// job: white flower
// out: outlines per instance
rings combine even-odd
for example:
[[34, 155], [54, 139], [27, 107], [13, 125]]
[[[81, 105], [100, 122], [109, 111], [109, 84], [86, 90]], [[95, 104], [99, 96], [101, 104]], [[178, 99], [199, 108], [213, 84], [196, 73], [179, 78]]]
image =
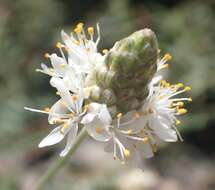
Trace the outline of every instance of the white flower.
[[[74, 32], [70, 36], [63, 31], [61, 33], [62, 39], [64, 43], [65, 44], [61, 44], [59, 41], [56, 45], [57, 48], [59, 48], [62, 57], [58, 57], [55, 53], [50, 55], [46, 52], [45, 57], [50, 59], [52, 67], [52, 68], [47, 67], [45, 64], [41, 64], [41, 69], [36, 70], [51, 76], [59, 77], [63, 78], [67, 72], [66, 71], [71, 68], [73, 72], [80, 74], [89, 74], [96, 64], [101, 64], [101, 61], [102, 63], [104, 58], [97, 50], [97, 46], [99, 42], [100, 38], [100, 34], [99, 25], [97, 25], [97, 33], [98, 37], [96, 41], [94, 41], [94, 28], [92, 27], [88, 27], [88, 30], [87, 28], [89, 39], [86, 35], [84, 30], [83, 23], [79, 23], [74, 30]], [[64, 52], [65, 50], [68, 54], [68, 58], [67, 59], [64, 53]]]
[[138, 113], [135, 111], [128, 112], [124, 117], [120, 112], [117, 116], [117, 119], [111, 122], [111, 118], [108, 110], [100, 105], [100, 112], [96, 111], [94, 115], [94, 110], [90, 111], [89, 115], [85, 115], [83, 119], [85, 124], [89, 122], [86, 126], [88, 129], [88, 133], [94, 138], [99, 141], [109, 142], [105, 149], [108, 152], [113, 152], [114, 159], [117, 159], [124, 163], [127, 161], [130, 161], [134, 163], [138, 161], [136, 165], [141, 163], [143, 157], [148, 158], [153, 157], [153, 151], [151, 143], [150, 145], [150, 140], [140, 129], [141, 125], [144, 123], [144, 119], [139, 117]]
[[[93, 137], [95, 140], [104, 141], [109, 140], [109, 135], [106, 131], [112, 121], [106, 105], [102, 104], [94, 103], [93, 102], [88, 105], [83, 106], [84, 95], [83, 94], [83, 90], [80, 90], [79, 94], [71, 94], [68, 89], [63, 80], [59, 78], [53, 77], [50, 82], [53, 87], [57, 88], [61, 99], [56, 102], [50, 109], [40, 110], [29, 108], [25, 108], [25, 109], [36, 112], [45, 113], [49, 115], [48, 120], [50, 124], [55, 124], [60, 123], [60, 125], [53, 130], [51, 132], [48, 136], [43, 139], [39, 145], [40, 147], [50, 146], [59, 143], [67, 134], [67, 143], [65, 148], [60, 154], [60, 156], [65, 156], [69, 151], [74, 141], [78, 131], [78, 127], [81, 122], [86, 128], [89, 135]], [[100, 129], [101, 134], [93, 132], [94, 128], [98, 132]]]
[[43, 139], [39, 145], [39, 147], [43, 147], [53, 145], [60, 142], [66, 135], [67, 137], [67, 143], [65, 148], [60, 154], [61, 156], [65, 156], [67, 154], [71, 147], [77, 134], [78, 130], [78, 123], [79, 125], [81, 119], [86, 112], [86, 111], [83, 107], [83, 99], [84, 99], [82, 90], [78, 93], [80, 94], [73, 94], [71, 95], [68, 89], [65, 85], [62, 79], [57, 78], [53, 77], [50, 82], [52, 86], [56, 87], [61, 97], [61, 99], [56, 102], [50, 109], [45, 109], [44, 111], [35, 109], [28, 108], [24, 108], [31, 111], [33, 111], [43, 113], [45, 113], [49, 115], [48, 120], [50, 124], [55, 124], [60, 123], [60, 125], [53, 130], [51, 132], [48, 136]]
[[[56, 45], [60, 51], [61, 57], [57, 56], [55, 53], [51, 54], [45, 53], [45, 57], [50, 59], [52, 67], [49, 67], [42, 63], [41, 65], [41, 69], [37, 69], [37, 71], [44, 73], [52, 77], [59, 78], [63, 79], [65, 84], [73, 93], [77, 93], [80, 90], [78, 86], [82, 86], [83, 90], [86, 91], [85, 96], [88, 97], [90, 92], [91, 87], [89, 85], [94, 69], [103, 64], [104, 56], [100, 54], [97, 50], [97, 46], [100, 38], [100, 32], [98, 24], [97, 27], [97, 33], [98, 37], [96, 41], [94, 41], [94, 28], [89, 26], [87, 30], [88, 32], [88, 36], [86, 35], [84, 30], [83, 23], [79, 23], [74, 30], [74, 32], [70, 36], [63, 31], [61, 33], [64, 44], [61, 44], [59, 41]], [[67, 58], [64, 54], [65, 50], [68, 55]]]
[[143, 103], [141, 111], [142, 114], [145, 118], [147, 122], [147, 126], [145, 127], [145, 131], [149, 133], [152, 139], [156, 140], [152, 137], [156, 136], [160, 139], [167, 142], [173, 142], [177, 141], [177, 135], [182, 141], [182, 139], [176, 127], [176, 125], [180, 124], [180, 120], [177, 119], [177, 116], [186, 113], [187, 111], [184, 107], [184, 101], [192, 101], [192, 98], [175, 98], [175, 96], [187, 91], [191, 90], [191, 88], [187, 86], [188, 87], [183, 88], [183, 84], [179, 83], [175, 85], [170, 85], [167, 81], [161, 80], [159, 84], [155, 85], [150, 85], [150, 92], [147, 98]]
[[87, 32], [88, 30], [89, 40], [84, 31], [83, 23], [79, 23], [74, 30], [75, 34], [71, 33], [70, 37], [69, 35], [67, 35], [63, 30], [61, 33], [63, 41], [64, 42], [68, 52], [68, 59], [69, 65], [73, 67], [77, 72], [88, 73], [90, 73], [94, 66], [99, 63], [103, 61], [103, 57], [97, 50], [97, 46], [99, 42], [100, 38], [100, 34], [99, 25], [97, 25], [97, 33], [98, 37], [96, 41], [94, 41], [94, 28], [92, 27], [88, 27]]
[[86, 129], [88, 132], [88, 134], [96, 140], [101, 141], [108, 141], [111, 137], [109, 129], [112, 122], [112, 119], [106, 105], [104, 104], [93, 103], [89, 104], [87, 108], [88, 112], [83, 118], [81, 122], [81, 123], [85, 125]]

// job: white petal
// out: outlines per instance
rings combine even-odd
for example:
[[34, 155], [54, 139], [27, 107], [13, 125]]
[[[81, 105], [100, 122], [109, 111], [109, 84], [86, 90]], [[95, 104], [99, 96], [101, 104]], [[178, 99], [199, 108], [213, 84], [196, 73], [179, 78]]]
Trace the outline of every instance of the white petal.
[[49, 133], [49, 135], [42, 140], [38, 146], [41, 148], [47, 146], [53, 145], [59, 143], [64, 137], [64, 136], [60, 131], [60, 130], [62, 127], [63, 126], [59, 126], [57, 127]]
[[68, 134], [66, 147], [64, 149], [60, 154], [61, 157], [67, 156], [65, 155], [68, 153], [72, 146], [74, 142], [75, 138], [77, 135], [78, 130], [78, 126], [79, 125], [75, 124], [73, 126], [72, 125]]
[[74, 109], [74, 103], [72, 101], [71, 95], [68, 89], [64, 83], [62, 79], [54, 77], [52, 77], [51, 81], [50, 79], [50, 83], [53, 87], [57, 88], [58, 92], [59, 92], [61, 97], [68, 107]]
[[90, 136], [96, 140], [106, 142], [104, 141], [108, 141], [111, 137], [111, 135], [108, 129], [110, 127], [108, 126], [107, 126], [103, 123], [102, 122], [100, 119], [96, 118], [94, 118], [94, 120], [90, 123], [85, 125], [87, 131]]
[[53, 67], [57, 74], [62, 75], [62, 77], [65, 73], [67, 64], [65, 60], [63, 58], [59, 57], [55, 54], [51, 54], [50, 57], [51, 63]]
[[99, 112], [101, 108], [101, 106], [102, 104], [97, 103], [93, 102], [91, 103], [90, 103], [88, 108], [88, 112], [95, 114], [99, 113]]
[[83, 124], [87, 124], [91, 123], [94, 119], [96, 115], [91, 113], [86, 114], [82, 119], [81, 122]]
[[154, 120], [150, 122], [150, 126], [154, 131], [154, 132], [160, 139], [165, 141], [168, 142], [176, 142], [178, 140], [177, 136], [177, 132], [176, 134], [175, 130], [171, 129], [170, 126], [166, 125], [165, 123], [159, 122], [160, 121], [154, 119]]
[[111, 124], [112, 120], [111, 116], [106, 105], [104, 104], [103, 104], [100, 110], [99, 117], [100, 121], [101, 120], [107, 125]]
[[62, 99], [61, 99], [57, 101], [51, 108], [49, 112], [50, 112], [48, 119], [49, 123], [52, 124], [55, 120], [60, 119], [59, 116], [57, 116], [51, 113], [55, 113], [61, 115], [59, 114], [63, 114], [67, 113], [68, 110], [66, 106], [63, 104]]

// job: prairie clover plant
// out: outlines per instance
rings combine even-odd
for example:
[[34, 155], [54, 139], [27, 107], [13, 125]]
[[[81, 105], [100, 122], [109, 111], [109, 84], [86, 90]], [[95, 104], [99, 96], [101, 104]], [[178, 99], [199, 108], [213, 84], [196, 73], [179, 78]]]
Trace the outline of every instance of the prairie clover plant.
[[52, 107], [41, 110], [29, 108], [24, 108], [27, 110], [43, 113], [48, 115], [48, 122], [56, 126], [47, 137], [42, 140], [38, 147], [43, 147], [53, 145], [60, 142], [65, 136], [67, 139], [67, 144], [59, 156], [65, 156], [70, 150], [73, 145], [80, 128], [85, 128], [87, 132], [93, 139], [106, 145], [105, 150], [112, 153], [114, 159], [118, 160], [122, 163], [134, 163], [138, 166], [141, 166], [142, 159], [153, 157], [160, 141], [169, 142], [175, 142], [179, 139], [183, 141], [176, 127], [181, 123], [177, 116], [187, 113], [187, 111], [184, 107], [185, 102], [192, 102], [191, 98], [178, 97], [178, 95], [191, 90], [191, 87], [182, 85], [182, 83], [172, 84], [163, 79], [160, 71], [165, 68], [168, 68], [168, 61], [172, 59], [171, 54], [165, 54], [161, 59], [156, 37], [154, 33], [149, 29], [140, 30], [119, 41], [109, 50], [104, 50], [100, 54], [97, 49], [100, 38], [99, 24], [96, 28], [97, 37], [95, 40], [95, 31], [93, 27], [89, 27], [85, 31], [83, 23], [79, 23], [70, 35], [67, 34], [63, 31], [61, 32], [63, 43], [58, 42], [56, 46], [59, 50], [60, 56], [54, 53], [50, 54], [46, 53], [45, 58], [49, 59], [51, 63], [51, 68], [42, 63], [41, 68], [36, 70], [50, 76], [50, 84], [57, 90], [56, 94], [60, 96], [59, 99]]

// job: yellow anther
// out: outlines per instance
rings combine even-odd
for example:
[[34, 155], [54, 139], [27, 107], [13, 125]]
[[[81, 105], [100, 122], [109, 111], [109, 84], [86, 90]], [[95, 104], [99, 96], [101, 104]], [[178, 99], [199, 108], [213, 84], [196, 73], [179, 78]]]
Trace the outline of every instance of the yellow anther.
[[163, 68], [169, 68], [169, 64], [165, 64], [164, 63]]
[[149, 138], [148, 137], [144, 137], [143, 139], [143, 143], [145, 143], [145, 144], [149, 142]]
[[163, 95], [158, 97], [160, 98], [158, 99], [163, 100], [161, 99], [165, 98], [165, 95]]
[[81, 22], [77, 24], [77, 28], [83, 28], [84, 24]]
[[136, 117], [134, 118], [140, 118], [140, 113], [136, 112], [135, 112], [134, 116]]
[[78, 97], [78, 95], [73, 95], [72, 98], [73, 101], [77, 101]]
[[64, 134], [65, 130], [69, 127], [69, 124], [68, 123], [64, 123], [63, 127], [60, 129], [61, 134]]
[[132, 129], [128, 129], [127, 132], [128, 135], [130, 135], [134, 132], [133, 131]]
[[69, 114], [72, 118], [76, 115], [74, 113], [71, 113]]
[[86, 104], [84, 107], [85, 112], [87, 112], [89, 109], [89, 104]]
[[187, 86], [183, 89], [186, 91], [190, 91], [191, 89], [191, 87], [189, 86]]
[[76, 40], [73, 42], [77, 45], [80, 45], [80, 42]]
[[62, 44], [59, 42], [57, 42], [56, 45], [57, 48], [62, 48]]
[[130, 157], [130, 151], [127, 149], [125, 149], [124, 152], [125, 157]]
[[168, 53], [164, 55], [164, 59], [167, 61], [171, 60], [172, 58], [172, 56]]
[[119, 119], [122, 117], [122, 113], [118, 113], [117, 116], [118, 120]]
[[165, 87], [170, 87], [171, 86], [170, 83], [166, 83]]
[[180, 125], [181, 123], [181, 121], [180, 120], [176, 120], [175, 123], [176, 125]]
[[159, 82], [163, 85], [166, 85], [167, 81], [163, 80], [162, 80]]
[[102, 133], [104, 129], [100, 127], [96, 127], [95, 131], [96, 129], [96, 133], [101, 134]]
[[161, 51], [161, 49], [158, 49], [157, 52], [160, 53]]
[[66, 46], [64, 46], [65, 51], [69, 52], [70, 50], [70, 48]]
[[55, 119], [54, 121], [53, 119], [53, 124], [59, 124], [63, 122], [65, 122], [61, 119]]
[[88, 27], [87, 31], [88, 29], [88, 34], [91, 35], [95, 34], [94, 33], [94, 28], [92, 27]]
[[81, 23], [78, 23], [80, 24], [77, 24], [76, 28], [74, 30], [75, 33], [80, 34], [81, 33], [83, 29], [83, 25], [85, 24]]
[[152, 114], [152, 113], [156, 112], [151, 108], [149, 108], [148, 111], [148, 113]]
[[188, 99], [189, 102], [192, 102], [192, 98], [190, 96]]
[[179, 88], [183, 88], [184, 86], [184, 84], [183, 83], [179, 83], [175, 85]]
[[179, 114], [183, 114], [187, 113], [187, 109], [182, 108], [178, 108], [177, 110]]
[[80, 28], [76, 27], [74, 30], [75, 33], [80, 34], [82, 32], [82, 28]]
[[183, 107], [184, 106], [184, 102], [177, 102], [177, 104], [176, 105], [180, 107]]
[[49, 109], [51, 108], [48, 107], [44, 108], [45, 113], [46, 112], [49, 112], [51, 110]]
[[102, 53], [106, 55], [109, 51], [107, 50], [109, 49], [104, 49], [103, 48]]
[[45, 53], [44, 56], [46, 58], [50, 58], [50, 54], [49, 53]]
[[156, 153], [158, 149], [158, 145], [156, 144], [152, 144], [151, 147], [152, 145], [152, 149], [154, 153]]
[[61, 67], [63, 68], [67, 65], [65, 63], [61, 63], [60, 66]]

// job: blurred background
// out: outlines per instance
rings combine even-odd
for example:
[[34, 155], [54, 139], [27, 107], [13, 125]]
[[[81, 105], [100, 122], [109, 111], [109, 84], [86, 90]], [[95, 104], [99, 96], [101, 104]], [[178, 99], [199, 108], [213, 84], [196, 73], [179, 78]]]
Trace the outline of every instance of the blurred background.
[[58, 173], [56, 177], [48, 184], [47, 189], [57, 190], [61, 189], [82, 190], [193, 190], [215, 190], [215, 182], [215, 80], [215, 0], [209, 0], [143, 0], [36, 0], [0, 0], [0, 190], [31, 190], [40, 177], [48, 167], [52, 160], [56, 159], [58, 154], [64, 143], [50, 148], [38, 149], [37, 146], [40, 141], [52, 128], [47, 123], [46, 115], [38, 114], [24, 111], [23, 106], [41, 108], [51, 105], [57, 98], [54, 94], [55, 90], [49, 86], [49, 78], [42, 74], [34, 72], [36, 68], [40, 67], [40, 63], [46, 61], [43, 56], [45, 52], [56, 52], [55, 43], [60, 40], [60, 32], [62, 28], [69, 33], [75, 25], [82, 20], [88, 26], [100, 23], [102, 38], [99, 49], [112, 47], [115, 41], [127, 36], [136, 30], [148, 27], [154, 30], [157, 35], [162, 55], [167, 52], [173, 55], [170, 71], [166, 76], [172, 83], [181, 82], [192, 86], [193, 103], [187, 108], [191, 111], [183, 117], [180, 130], [184, 138], [184, 143], [167, 144], [160, 149], [155, 158], [146, 161], [145, 172], [127, 166], [123, 166], [113, 160], [111, 155], [104, 153], [101, 144], [96, 144], [90, 139], [85, 141], [66, 167]]

